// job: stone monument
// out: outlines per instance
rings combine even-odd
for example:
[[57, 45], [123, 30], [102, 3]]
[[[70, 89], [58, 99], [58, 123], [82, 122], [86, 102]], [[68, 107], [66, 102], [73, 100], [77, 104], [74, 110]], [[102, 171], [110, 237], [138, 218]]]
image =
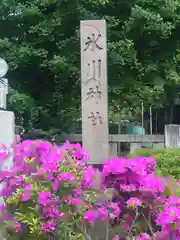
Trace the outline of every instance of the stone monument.
[[109, 157], [109, 143], [108, 136], [109, 138], [108, 125], [108, 98], [107, 75], [107, 55], [106, 24], [106, 20], [86, 20], [81, 22], [80, 26], [81, 46], [81, 95], [82, 117], [82, 136], [83, 146], [90, 154], [90, 163], [96, 164], [100, 164]]

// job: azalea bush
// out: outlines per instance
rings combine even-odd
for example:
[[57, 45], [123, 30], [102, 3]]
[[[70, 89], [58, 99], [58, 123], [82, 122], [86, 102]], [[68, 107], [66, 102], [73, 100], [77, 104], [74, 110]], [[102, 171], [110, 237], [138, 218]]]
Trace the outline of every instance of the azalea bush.
[[146, 156], [148, 157], [153, 156], [156, 158], [157, 168], [158, 171], [161, 175], [168, 176], [168, 175], [173, 176], [176, 180], [180, 179], [180, 149], [170, 148], [147, 148], [143, 148], [137, 150], [130, 155], [132, 157], [142, 156]]
[[[112, 223], [116, 230], [117, 231], [121, 230], [120, 234], [125, 240], [127, 236], [131, 237], [138, 236], [137, 239], [179, 239], [180, 233], [178, 225], [180, 223], [178, 219], [179, 211], [180, 197], [178, 197], [179, 193], [179, 183], [170, 177], [166, 177], [156, 176], [155, 172], [156, 168], [156, 162], [154, 158], [150, 157], [137, 157], [128, 159], [122, 158], [113, 158], [106, 161], [105, 162], [102, 174], [104, 186], [107, 188], [114, 188], [116, 191], [113, 201], [120, 207], [121, 213], [114, 223], [114, 220]], [[172, 238], [173, 235], [176, 238]], [[121, 229], [118, 227], [121, 226]]]
[[[1, 195], [5, 202], [1, 206], [2, 218], [5, 222], [9, 239], [25, 237], [27, 239], [57, 239], [60, 234], [61, 239], [84, 239], [84, 235], [88, 239], [87, 227], [86, 224], [92, 224], [95, 220], [99, 221], [107, 219], [111, 214], [111, 219], [119, 216], [120, 210], [116, 203], [111, 202], [111, 197], [107, 196], [106, 190], [100, 187], [101, 182], [99, 178], [98, 171], [86, 164], [89, 157], [88, 153], [77, 144], [75, 145], [66, 142], [62, 147], [54, 146], [49, 142], [37, 140], [38, 141], [24, 141], [14, 146], [15, 155], [13, 159], [13, 167], [3, 169], [0, 176], [3, 187], [1, 191]], [[3, 159], [10, 156], [6, 152], [0, 156]]]
[[152, 157], [124, 158], [111, 158], [105, 161], [102, 172], [88, 165], [89, 155], [79, 144], [74, 145], [67, 141], [63, 146], [56, 146], [46, 141], [37, 140], [33, 141], [27, 140], [13, 146], [14, 152], [13, 162], [12, 167], [3, 164], [11, 154], [6, 151], [0, 155], [1, 162], [4, 166], [0, 173], [0, 179], [2, 183], [1, 192], [1, 196], [4, 201], [0, 204], [1, 212], [1, 218], [7, 231], [7, 239], [40, 239], [44, 240], [55, 239], [67, 240], [72, 239], [100, 240], [137, 239], [180, 239], [179, 221], [180, 211], [179, 183], [169, 177], [164, 177], [156, 176], [155, 172], [156, 168], [156, 162]]

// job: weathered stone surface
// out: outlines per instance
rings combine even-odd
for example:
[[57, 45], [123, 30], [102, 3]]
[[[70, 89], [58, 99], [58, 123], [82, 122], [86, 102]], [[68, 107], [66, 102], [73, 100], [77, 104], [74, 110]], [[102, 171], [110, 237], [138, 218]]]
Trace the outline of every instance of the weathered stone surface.
[[91, 156], [90, 162], [95, 163], [102, 163], [103, 160], [107, 159], [109, 154], [108, 139], [108, 99], [107, 76], [107, 59], [106, 26], [106, 22], [103, 20], [86, 20], [81, 22], [81, 88], [82, 114], [82, 134], [83, 146], [90, 152]]
[[170, 148], [180, 148], [180, 125], [166, 125], [165, 128], [165, 147]]

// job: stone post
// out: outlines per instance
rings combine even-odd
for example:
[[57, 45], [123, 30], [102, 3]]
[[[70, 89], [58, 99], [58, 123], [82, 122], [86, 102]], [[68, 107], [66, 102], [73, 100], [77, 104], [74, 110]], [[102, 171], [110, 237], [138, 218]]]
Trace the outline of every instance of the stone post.
[[165, 147], [168, 148], [180, 148], [180, 125], [166, 125], [165, 128]]
[[81, 22], [80, 30], [81, 40], [81, 95], [82, 117], [82, 136], [83, 146], [90, 154], [90, 163], [97, 164], [103, 163], [104, 160], [108, 158], [109, 154], [108, 134], [108, 98], [107, 75], [107, 56], [106, 23], [104, 20], [86, 20]]

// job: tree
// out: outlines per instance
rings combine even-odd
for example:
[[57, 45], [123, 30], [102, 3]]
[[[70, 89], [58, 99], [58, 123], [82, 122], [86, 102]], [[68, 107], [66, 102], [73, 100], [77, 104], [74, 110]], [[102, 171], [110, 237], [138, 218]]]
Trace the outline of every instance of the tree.
[[[114, 101], [116, 95], [119, 100], [119, 92], [124, 97], [120, 97], [122, 106], [127, 103], [126, 99], [130, 98], [130, 104], [132, 107], [132, 103], [136, 104], [142, 100], [146, 104], [153, 104], [155, 103], [172, 105], [175, 95], [176, 85], [180, 82], [179, 73], [179, 19], [180, 1], [170, 0], [172, 1], [162, 0], [155, 1], [139, 0], [132, 1], [109, 1], [105, 8], [99, 10], [106, 16], [111, 27], [109, 32], [110, 61], [111, 64], [110, 71], [111, 76], [117, 84], [117, 86], [112, 88]], [[133, 102], [131, 100], [131, 96], [133, 96]], [[137, 99], [136, 95], [140, 95]], [[138, 100], [134, 102], [134, 98]]]
[[[6, 59], [10, 67], [8, 78], [9, 78], [11, 87], [19, 92], [22, 99], [22, 93], [26, 93], [24, 101], [28, 104], [26, 100], [26, 94], [34, 101], [33, 105], [36, 106], [36, 110], [41, 108], [41, 113], [46, 113], [39, 115], [42, 127], [46, 129], [49, 128], [49, 124], [60, 127], [58, 123], [62, 118], [61, 113], [66, 109], [67, 111], [74, 106], [76, 108], [79, 103], [79, 98], [75, 100], [78, 91], [76, 83], [79, 77], [79, 64], [77, 60], [79, 57], [79, 44], [78, 37], [76, 32], [79, 21], [77, 14], [76, 0], [70, 4], [66, 1], [47, 1], [34, 0], [30, 1], [2, 1], [0, 8], [1, 12], [0, 23], [0, 48], [1, 56]], [[13, 95], [16, 100], [17, 94]], [[10, 98], [11, 104], [13, 102]]]
[[[24, 94], [32, 100], [29, 106], [33, 103], [33, 110], [36, 114], [33, 120], [27, 109], [24, 113], [26, 117], [25, 124], [30, 123], [35, 127], [46, 130], [51, 127], [67, 131], [74, 120], [80, 117], [80, 44], [78, 31], [81, 19], [106, 19], [108, 24], [109, 84], [109, 98], [110, 106], [115, 105], [119, 108], [133, 108], [144, 101], [145, 105], [158, 103], [162, 104], [167, 103], [171, 105], [175, 87], [179, 82], [179, 20], [180, 0], [175, 0], [132, 0], [128, 1], [108, 0], [75, 0], [71, 1], [63, 0], [2, 0], [0, 7], [1, 12], [0, 21], [0, 52], [10, 65], [9, 78], [12, 89], [16, 89], [20, 95]], [[18, 95], [12, 95], [12, 99]], [[28, 106], [30, 100], [26, 101]]]

